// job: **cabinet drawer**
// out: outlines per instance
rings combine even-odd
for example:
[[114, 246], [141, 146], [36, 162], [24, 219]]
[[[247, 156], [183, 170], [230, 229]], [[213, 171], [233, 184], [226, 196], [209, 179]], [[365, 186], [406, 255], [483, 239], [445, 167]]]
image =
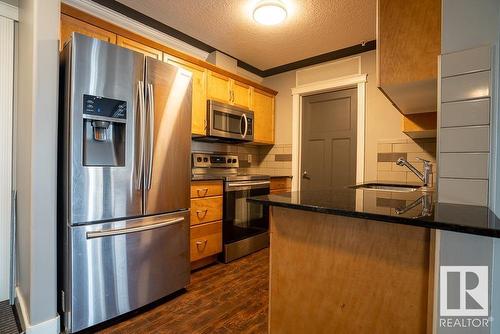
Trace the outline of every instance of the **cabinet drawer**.
[[191, 186], [191, 198], [198, 198], [214, 196], [220, 196], [223, 192], [223, 188], [222, 181], [218, 180], [212, 180], [210, 181], [192, 181]]
[[222, 220], [223, 200], [222, 196], [216, 196], [218, 197], [200, 198], [191, 200], [191, 225], [195, 225], [219, 220]]
[[291, 188], [291, 179], [287, 177], [279, 177], [277, 178], [271, 178], [270, 182], [270, 189], [271, 191], [276, 190], [280, 190], [287, 189]]
[[212, 255], [222, 252], [222, 222], [219, 221], [191, 227], [190, 254], [191, 262]]

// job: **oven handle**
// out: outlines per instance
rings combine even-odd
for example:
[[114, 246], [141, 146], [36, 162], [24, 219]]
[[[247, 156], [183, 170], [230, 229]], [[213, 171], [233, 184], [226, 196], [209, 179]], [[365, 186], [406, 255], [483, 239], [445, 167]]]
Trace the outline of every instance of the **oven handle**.
[[227, 184], [228, 187], [247, 187], [263, 185], [270, 185], [270, 181], [261, 181], [257, 182], [242, 182], [238, 183], [236, 182]]

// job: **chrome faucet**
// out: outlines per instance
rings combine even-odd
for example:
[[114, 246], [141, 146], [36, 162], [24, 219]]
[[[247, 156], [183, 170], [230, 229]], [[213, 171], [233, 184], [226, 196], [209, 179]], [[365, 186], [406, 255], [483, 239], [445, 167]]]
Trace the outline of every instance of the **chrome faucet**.
[[423, 174], [419, 171], [403, 157], [401, 157], [397, 160], [396, 164], [400, 166], [405, 166], [424, 182], [423, 186], [426, 187], [431, 185], [432, 171], [432, 164], [427, 160], [417, 157], [416, 159], [421, 161], [424, 163], [424, 167]]

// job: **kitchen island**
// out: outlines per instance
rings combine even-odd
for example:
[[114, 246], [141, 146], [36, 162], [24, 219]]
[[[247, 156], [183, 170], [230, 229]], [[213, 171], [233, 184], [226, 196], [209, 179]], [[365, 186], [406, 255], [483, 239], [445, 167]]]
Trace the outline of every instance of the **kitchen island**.
[[435, 230], [445, 230], [494, 237], [500, 237], [499, 220], [488, 208], [472, 206], [434, 203], [432, 192], [419, 192], [379, 191], [360, 189], [342, 188], [332, 191], [296, 192], [256, 197], [249, 200], [270, 206], [270, 313], [269, 326], [271, 333], [423, 333], [432, 331], [434, 309], [435, 263], [434, 240]]

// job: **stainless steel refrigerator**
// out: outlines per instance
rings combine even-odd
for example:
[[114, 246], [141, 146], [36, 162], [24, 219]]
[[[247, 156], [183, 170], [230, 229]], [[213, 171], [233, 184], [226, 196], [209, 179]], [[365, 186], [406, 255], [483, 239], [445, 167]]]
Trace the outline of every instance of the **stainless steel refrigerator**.
[[62, 94], [60, 130], [60, 195], [61, 212], [60, 227], [61, 239], [60, 258], [63, 271], [61, 275], [61, 310], [64, 314], [64, 325], [68, 333], [78, 331], [125, 313], [159, 299], [185, 287], [189, 281], [189, 207], [191, 128], [191, 73], [168, 64], [120, 47], [75, 33], [62, 52], [61, 61]]

